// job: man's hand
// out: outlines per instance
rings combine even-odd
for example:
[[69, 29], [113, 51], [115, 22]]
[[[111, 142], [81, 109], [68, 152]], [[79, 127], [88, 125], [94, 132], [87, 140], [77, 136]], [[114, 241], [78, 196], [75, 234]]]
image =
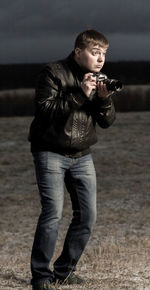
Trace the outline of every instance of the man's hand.
[[92, 75], [94, 74], [92, 73], [87, 73], [86, 75], [85, 73], [83, 80], [81, 84], [81, 87], [83, 91], [87, 97], [90, 97], [90, 95], [92, 91], [92, 90], [96, 90], [97, 85], [96, 82], [96, 77]]
[[97, 84], [97, 88], [98, 96], [101, 98], [108, 98], [112, 93], [112, 91], [108, 91], [106, 86], [107, 85], [102, 82], [98, 82]]
[[90, 97], [92, 90], [97, 90], [98, 95], [100, 98], [104, 98], [104, 99], [108, 97], [112, 94], [112, 91], [108, 91], [106, 86], [107, 85], [102, 82], [96, 82], [96, 78], [94, 75], [93, 77], [93, 73], [87, 73], [86, 75], [85, 73], [83, 80], [81, 84], [81, 87], [83, 91], [87, 97]]

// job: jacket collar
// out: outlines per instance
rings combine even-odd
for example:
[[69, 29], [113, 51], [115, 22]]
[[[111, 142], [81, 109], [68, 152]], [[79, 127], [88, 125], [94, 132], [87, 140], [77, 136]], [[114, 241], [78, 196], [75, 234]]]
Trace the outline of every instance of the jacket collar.
[[74, 57], [74, 51], [72, 51], [72, 53], [67, 57], [67, 61], [73, 73], [78, 79], [80, 81], [82, 81], [85, 73], [86, 73], [78, 64], [75, 60]]

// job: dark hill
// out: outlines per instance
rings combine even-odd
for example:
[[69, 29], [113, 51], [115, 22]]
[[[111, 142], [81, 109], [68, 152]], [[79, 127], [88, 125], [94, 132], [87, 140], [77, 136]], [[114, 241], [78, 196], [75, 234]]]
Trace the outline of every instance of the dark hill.
[[[0, 65], [0, 90], [12, 89], [21, 88], [34, 88], [36, 84], [36, 80], [37, 76], [41, 69], [44, 64], [9, 64], [7, 65]], [[125, 84], [150, 84], [150, 62], [106, 62], [104, 68], [103, 67], [103, 72], [107, 74], [109, 78], [114, 78], [119, 79]]]

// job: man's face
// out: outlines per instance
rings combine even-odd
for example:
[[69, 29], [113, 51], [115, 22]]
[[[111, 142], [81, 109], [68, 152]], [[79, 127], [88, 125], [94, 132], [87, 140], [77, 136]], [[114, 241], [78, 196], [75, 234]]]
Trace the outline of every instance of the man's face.
[[102, 68], [104, 64], [105, 60], [105, 56], [106, 54], [107, 48], [102, 47], [98, 45], [90, 45], [89, 47], [84, 49], [76, 48], [75, 51], [75, 58], [79, 65], [85, 70], [91, 72], [99, 72]]

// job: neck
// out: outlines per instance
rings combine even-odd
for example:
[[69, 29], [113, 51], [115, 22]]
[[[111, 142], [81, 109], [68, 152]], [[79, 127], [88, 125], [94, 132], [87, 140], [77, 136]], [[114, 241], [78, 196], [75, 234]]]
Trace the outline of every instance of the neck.
[[75, 62], [82, 68], [82, 67], [79, 60], [78, 59], [74, 53], [73, 59], [74, 57]]

